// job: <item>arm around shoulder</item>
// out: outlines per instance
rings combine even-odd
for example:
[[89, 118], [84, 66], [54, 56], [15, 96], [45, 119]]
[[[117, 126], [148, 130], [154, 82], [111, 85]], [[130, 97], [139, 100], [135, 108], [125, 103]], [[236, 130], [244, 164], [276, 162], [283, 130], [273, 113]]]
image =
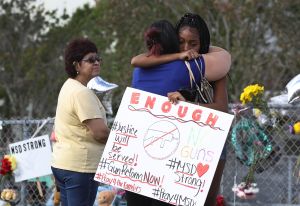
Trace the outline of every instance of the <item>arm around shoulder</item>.
[[84, 121], [84, 122], [91, 131], [94, 139], [98, 142], [104, 144], [105, 144], [108, 138], [110, 131], [110, 130], [105, 123], [103, 119], [99, 118], [95, 118], [97, 119], [89, 119]]
[[131, 65], [133, 65], [135, 67], [144, 67], [142, 68], [152, 67], [161, 64], [168, 63], [168, 62], [183, 58], [183, 54], [182, 53], [166, 54], [157, 56], [153, 55], [147, 55], [146, 53], [135, 56], [131, 60]]
[[211, 46], [208, 54], [203, 54], [203, 56], [205, 63], [206, 67], [205, 72], [205, 77], [210, 81], [214, 81], [218, 80], [222, 78], [229, 72], [231, 64], [231, 56], [229, 52], [219, 47]]

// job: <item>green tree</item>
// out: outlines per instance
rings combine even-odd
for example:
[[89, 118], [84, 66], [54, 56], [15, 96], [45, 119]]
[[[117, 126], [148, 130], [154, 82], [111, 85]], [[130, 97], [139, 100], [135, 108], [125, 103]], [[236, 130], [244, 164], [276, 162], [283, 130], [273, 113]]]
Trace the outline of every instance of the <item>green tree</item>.
[[[97, 35], [100, 40], [104, 39], [110, 42], [117, 41], [115, 53], [108, 53], [105, 59], [109, 59], [109, 71], [111, 75], [107, 75], [104, 70], [103, 75], [113, 81], [117, 81], [121, 85], [120, 91], [124, 90], [124, 87], [130, 85], [131, 75], [130, 58], [139, 53], [145, 51], [142, 35], [146, 27], [155, 20], [162, 18], [168, 19], [174, 23], [186, 12], [194, 12], [199, 14], [207, 21], [211, 34], [212, 40], [212, 44], [220, 46], [229, 50], [232, 56], [232, 66], [230, 74], [230, 96], [231, 101], [237, 101], [240, 93], [245, 86], [254, 82], [258, 82], [264, 85], [267, 90], [283, 90], [287, 82], [298, 73], [299, 61], [299, 43], [296, 31], [299, 29], [300, 3], [293, 1], [279, 1], [269, 0], [262, 2], [258, 0], [240, 1], [217, 0], [213, 1], [207, 0], [197, 1], [193, 0], [185, 1], [184, 6], [180, 0], [150, 1], [124, 1], [121, 6], [118, 1], [100, 1], [95, 11], [99, 14], [99, 21], [97, 21], [97, 26], [89, 26], [98, 31]], [[121, 91], [116, 98], [118, 103], [122, 93]]]
[[113, 102], [114, 110], [116, 111], [120, 103], [124, 91], [127, 86], [130, 86], [131, 81], [132, 67], [130, 64], [130, 60], [132, 56], [144, 51], [146, 50], [143, 41], [143, 34], [146, 28], [154, 21], [160, 18], [170, 19], [173, 23], [176, 18], [167, 5], [158, 0], [152, 1], [123, 1], [121, 5], [119, 0], [102, 0], [93, 8], [85, 7], [76, 11], [68, 23], [59, 31], [64, 34], [68, 34], [69, 40], [75, 37], [84, 36], [89, 38], [96, 43], [100, 51], [100, 53], [104, 61], [101, 67], [100, 75], [106, 80], [117, 84], [120, 86], [114, 94]]
[[[210, 28], [214, 44], [220, 45], [229, 50], [232, 56], [232, 66], [230, 74], [231, 80], [230, 89], [231, 101], [237, 101], [240, 93], [246, 85], [256, 82], [264, 85], [266, 90], [275, 91], [282, 91], [289, 80], [299, 72], [299, 38], [295, 32], [300, 29], [300, 2], [294, 1], [280, 1], [268, 0], [263, 2], [258, 0], [238, 1], [218, 0], [220, 1], [207, 1], [196, 11], [202, 11], [202, 15], [206, 18]], [[202, 8], [205, 4], [205, 9]]]
[[[55, 16], [55, 12], [46, 12], [42, 6], [36, 5], [34, 0], [11, 0], [9, 1], [0, 1], [0, 8], [0, 74], [1, 90], [5, 91], [5, 97], [9, 100], [5, 102], [4, 109], [6, 117], [39, 117], [42, 111], [47, 110], [45, 106], [51, 102], [51, 96], [42, 91], [46, 89], [52, 89], [44, 86], [48, 84], [57, 84], [48, 79], [50, 73], [48, 69], [55, 65], [55, 61], [51, 60], [51, 55], [42, 56], [42, 42], [45, 41], [45, 36], [46, 32], [60, 22]], [[50, 54], [52, 51], [48, 49], [47, 54]]]
[[212, 44], [220, 46], [229, 50], [232, 56], [232, 67], [230, 73], [230, 93], [231, 101], [236, 101], [245, 85], [255, 82], [265, 85], [267, 90], [283, 90], [287, 82], [298, 73], [299, 61], [299, 42], [296, 33], [299, 29], [300, 2], [290, 0], [285, 1], [267, 0], [263, 2], [257, 0], [248, 0], [244, 1], [232, 0], [188, 0], [183, 3], [179, 0], [155, 0], [151, 1], [131, 0], [99, 0], [95, 7], [91, 8], [87, 5], [76, 11], [68, 21], [64, 21], [67, 16], [62, 16], [64, 24], [60, 24], [58, 18], [54, 18], [55, 12], [46, 13], [42, 7], [32, 7], [34, 0], [11, 0], [10, 3], [0, 1], [0, 36], [2, 40], [0, 44], [0, 97], [5, 96], [7, 100], [5, 109], [0, 110], [2, 114], [9, 116], [34, 117], [54, 116], [58, 92], [63, 82], [67, 77], [63, 69], [63, 50], [68, 41], [76, 37], [88, 37], [97, 44], [104, 62], [101, 66], [100, 75], [106, 80], [120, 85], [116, 91], [113, 100], [114, 112], [117, 110], [125, 88], [131, 84], [132, 67], [130, 63], [131, 57], [145, 51], [143, 36], [145, 29], [154, 21], [158, 19], [167, 19], [174, 23], [186, 12], [192, 12], [200, 14], [207, 22], [211, 33]]

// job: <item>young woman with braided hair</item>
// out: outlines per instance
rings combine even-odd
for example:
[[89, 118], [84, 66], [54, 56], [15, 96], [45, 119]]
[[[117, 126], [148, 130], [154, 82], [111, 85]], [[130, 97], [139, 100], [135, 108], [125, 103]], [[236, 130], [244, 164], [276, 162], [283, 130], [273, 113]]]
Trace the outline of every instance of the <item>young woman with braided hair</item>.
[[[185, 51], [191, 49], [197, 50], [201, 54], [205, 54], [209, 52], [210, 48], [210, 36], [208, 28], [205, 22], [199, 15], [195, 14], [187, 13], [180, 19], [176, 26], [176, 30], [179, 35], [180, 41], [180, 51]], [[211, 108], [219, 110], [224, 112], [228, 112], [228, 105], [227, 86], [226, 77], [224, 77], [212, 83], [214, 88], [214, 102], [211, 104], [203, 105]], [[205, 206], [214, 206], [216, 203], [216, 199], [219, 189], [223, 171], [225, 166], [226, 158], [226, 145], [225, 145], [220, 158], [213, 180], [209, 191], [206, 199]], [[176, 102], [177, 99], [184, 99], [177, 91], [172, 95]], [[206, 64], [206, 71], [207, 73], [210, 69], [209, 65]], [[171, 99], [172, 94], [169, 94]]]

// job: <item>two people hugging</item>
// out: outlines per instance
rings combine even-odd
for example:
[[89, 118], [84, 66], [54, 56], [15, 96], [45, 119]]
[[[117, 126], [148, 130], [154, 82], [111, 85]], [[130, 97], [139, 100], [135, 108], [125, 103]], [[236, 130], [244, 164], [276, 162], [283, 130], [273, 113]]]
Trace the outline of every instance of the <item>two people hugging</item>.
[[[228, 51], [218, 47], [210, 45], [210, 34], [207, 25], [203, 19], [198, 14], [187, 13], [180, 18], [175, 27], [168, 20], [159, 20], [151, 24], [144, 34], [145, 41], [148, 51], [132, 58], [131, 63], [134, 67], [132, 79], [132, 87], [138, 89], [168, 97], [173, 104], [179, 101], [187, 101], [184, 97], [178, 90], [185, 88], [191, 87], [190, 76], [187, 68], [184, 61], [188, 61], [196, 82], [200, 82], [202, 76], [212, 83], [213, 91], [213, 103], [199, 105], [228, 113], [227, 78], [226, 76], [230, 69], [231, 63], [231, 56]], [[224, 147], [204, 206], [214, 206], [216, 203], [216, 198], [218, 193], [226, 158], [226, 147]], [[128, 206], [164, 206], [169, 204], [137, 194], [130, 192], [126, 192], [126, 197]], [[203, 65], [202, 75], [196, 65]]]

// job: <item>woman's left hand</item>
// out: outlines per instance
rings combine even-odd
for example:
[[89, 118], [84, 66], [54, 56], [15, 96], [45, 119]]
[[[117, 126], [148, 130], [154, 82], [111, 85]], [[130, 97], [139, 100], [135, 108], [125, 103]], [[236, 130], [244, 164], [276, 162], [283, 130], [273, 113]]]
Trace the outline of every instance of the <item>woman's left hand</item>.
[[179, 53], [179, 57], [178, 58], [182, 60], [191, 60], [197, 58], [201, 56], [198, 52], [193, 49], [189, 49], [191, 50], [184, 51]]
[[171, 92], [167, 94], [168, 98], [171, 103], [176, 104], [179, 102], [177, 101], [186, 101], [184, 97], [178, 92], [177, 91], [175, 92]]

